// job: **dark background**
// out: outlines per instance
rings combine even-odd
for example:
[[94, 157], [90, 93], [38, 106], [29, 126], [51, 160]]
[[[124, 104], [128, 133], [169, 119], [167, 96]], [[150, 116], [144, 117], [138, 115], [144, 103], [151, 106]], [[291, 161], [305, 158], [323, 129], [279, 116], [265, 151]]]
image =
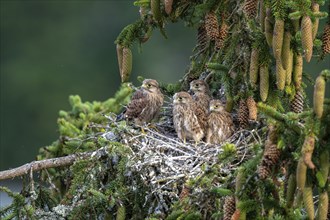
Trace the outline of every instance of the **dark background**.
[[[1, 42], [0, 46], [1, 60], [1, 93], [0, 114], [1, 118], [0, 137], [0, 170], [11, 168], [33, 160], [40, 147], [50, 144], [58, 137], [56, 121], [59, 109], [69, 110], [68, 96], [72, 94], [79, 94], [85, 102], [96, 100], [103, 101], [111, 97], [119, 87], [120, 83], [115, 46], [114, 42], [121, 29], [139, 18], [139, 8], [132, 5], [134, 0], [128, 1], [121, 0], [113, 1], [62, 1], [58, 0], [38, 1], [5, 1], [1, 0]], [[195, 44], [195, 30], [184, 27], [184, 23], [168, 24], [166, 28], [169, 39], [165, 40], [157, 29], [148, 42], [142, 45], [142, 53], [138, 54], [138, 44], [133, 45], [133, 73], [131, 77], [134, 84], [138, 85], [136, 79], [139, 74], [147, 78], [155, 78], [165, 83], [174, 82], [182, 77], [189, 63], [189, 58], [192, 49]], [[321, 70], [330, 66], [329, 56], [321, 64], [314, 60], [303, 71], [313, 74], [314, 80]], [[326, 19], [322, 19], [319, 31], [321, 33]], [[312, 88], [310, 85], [307, 91], [311, 97]]]

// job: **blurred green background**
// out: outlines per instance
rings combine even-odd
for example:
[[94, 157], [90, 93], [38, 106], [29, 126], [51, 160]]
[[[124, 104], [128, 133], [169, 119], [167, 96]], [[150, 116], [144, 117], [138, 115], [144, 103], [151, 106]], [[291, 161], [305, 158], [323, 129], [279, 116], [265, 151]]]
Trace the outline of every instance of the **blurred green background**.
[[[72, 94], [79, 94], [85, 102], [96, 100], [103, 101], [111, 97], [119, 87], [120, 83], [115, 46], [114, 42], [123, 27], [139, 18], [139, 8], [133, 6], [133, 0], [101, 1], [57, 1], [5, 1], [1, 0], [1, 46], [0, 50], [1, 56], [1, 100], [0, 111], [1, 115], [0, 158], [0, 170], [11, 168], [33, 160], [40, 147], [50, 144], [58, 138], [56, 121], [59, 109], [69, 110], [68, 96]], [[155, 78], [165, 83], [174, 82], [182, 77], [189, 63], [189, 58], [192, 49], [195, 44], [195, 30], [184, 27], [183, 23], [168, 24], [166, 28], [169, 39], [165, 40], [156, 29], [150, 40], [142, 46], [142, 53], [138, 53], [138, 47], [135, 43], [133, 50], [133, 73], [131, 77], [134, 84], [138, 85], [136, 79], [139, 74], [147, 78]], [[314, 78], [323, 68], [329, 68], [330, 61], [329, 56], [321, 64], [314, 60], [308, 65], [305, 71], [313, 74]], [[325, 24], [325, 18], [320, 24]], [[311, 85], [308, 91], [311, 95]]]

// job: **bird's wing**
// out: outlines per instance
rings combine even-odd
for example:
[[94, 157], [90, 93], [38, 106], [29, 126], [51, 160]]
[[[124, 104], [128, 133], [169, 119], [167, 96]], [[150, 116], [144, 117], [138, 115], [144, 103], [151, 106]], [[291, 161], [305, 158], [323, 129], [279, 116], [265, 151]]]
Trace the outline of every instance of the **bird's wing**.
[[205, 132], [207, 127], [207, 113], [204, 108], [199, 105], [195, 105], [195, 108], [194, 112], [198, 120], [198, 122], [203, 131]]
[[125, 112], [125, 116], [128, 118], [134, 118], [138, 117], [143, 110], [147, 105], [148, 101], [148, 95], [144, 92], [141, 90], [137, 90], [133, 95], [131, 100], [129, 104], [128, 104]]

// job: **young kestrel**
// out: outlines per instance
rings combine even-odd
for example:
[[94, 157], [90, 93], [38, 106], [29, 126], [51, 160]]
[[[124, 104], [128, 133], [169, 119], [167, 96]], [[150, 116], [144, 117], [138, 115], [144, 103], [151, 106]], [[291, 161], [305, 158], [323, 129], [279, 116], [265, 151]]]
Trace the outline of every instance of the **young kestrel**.
[[230, 113], [227, 112], [222, 104], [220, 100], [211, 100], [210, 103], [210, 109], [209, 107], [210, 112], [208, 118], [208, 125], [206, 137], [206, 142], [209, 143], [214, 144], [218, 144], [230, 137], [233, 134], [234, 130], [234, 126]]
[[209, 104], [210, 100], [211, 100], [209, 88], [206, 82], [202, 80], [193, 80], [190, 84], [190, 90], [193, 94], [192, 97], [196, 104], [206, 110], [204, 111], [207, 112], [208, 112]]
[[123, 117], [130, 120], [134, 120], [136, 125], [142, 125], [153, 120], [157, 115], [159, 111], [163, 104], [164, 97], [159, 88], [159, 85], [157, 81], [152, 79], [145, 79], [142, 84], [141, 88], [134, 93], [130, 102], [127, 106], [123, 113]]
[[195, 113], [204, 132], [205, 133], [206, 133], [207, 125], [207, 119], [209, 104], [211, 98], [209, 94], [210, 94], [209, 88], [206, 82], [202, 80], [195, 80], [190, 83], [190, 90], [193, 94], [192, 97], [195, 103], [196, 107]]
[[187, 139], [193, 139], [197, 143], [203, 138], [204, 132], [195, 113], [196, 109], [196, 106], [190, 94], [186, 92], [177, 92], [173, 97], [173, 121], [174, 127], [177, 133], [179, 138], [185, 143]]

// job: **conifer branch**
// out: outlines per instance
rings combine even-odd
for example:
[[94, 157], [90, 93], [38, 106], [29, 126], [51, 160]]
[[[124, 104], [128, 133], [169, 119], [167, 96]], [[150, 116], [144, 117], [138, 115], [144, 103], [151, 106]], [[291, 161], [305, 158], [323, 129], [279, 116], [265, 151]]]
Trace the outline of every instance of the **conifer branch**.
[[0, 172], [0, 180], [3, 180], [13, 178], [24, 175], [29, 174], [30, 171], [35, 172], [43, 169], [60, 167], [72, 165], [76, 160], [89, 158], [95, 155], [100, 154], [101, 156], [106, 154], [108, 152], [103, 148], [102, 148], [95, 151], [82, 153], [73, 154], [66, 156], [61, 157], [42, 160], [38, 161], [34, 161], [15, 168], [7, 170], [1, 171]]

